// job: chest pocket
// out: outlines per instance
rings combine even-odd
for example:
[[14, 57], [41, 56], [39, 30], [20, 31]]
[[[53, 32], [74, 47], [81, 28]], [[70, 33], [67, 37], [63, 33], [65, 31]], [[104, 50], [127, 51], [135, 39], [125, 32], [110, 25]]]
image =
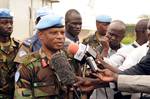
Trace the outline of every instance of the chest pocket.
[[[58, 89], [57, 82], [54, 80], [56, 80], [53, 72], [49, 66], [43, 68], [41, 65], [40, 59], [38, 60], [37, 60], [30, 65], [34, 66], [32, 67], [33, 75], [32, 80], [33, 78], [32, 82], [33, 80], [32, 84], [33, 90], [32, 90], [34, 94], [32, 95], [35, 97], [47, 97], [55, 95], [58, 95], [59, 91]], [[31, 66], [30, 67], [31, 69]]]

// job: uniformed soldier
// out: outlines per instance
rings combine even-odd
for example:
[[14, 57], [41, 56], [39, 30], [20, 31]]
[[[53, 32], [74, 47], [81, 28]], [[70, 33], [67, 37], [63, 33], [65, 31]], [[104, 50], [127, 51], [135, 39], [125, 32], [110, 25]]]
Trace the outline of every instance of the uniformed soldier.
[[10, 37], [12, 33], [13, 29], [13, 16], [9, 13], [11, 13], [9, 9], [1, 8], [0, 11], [0, 99], [13, 99], [14, 93], [14, 75], [16, 71], [16, 67], [17, 63], [14, 62], [14, 59], [16, 55], [19, 48], [19, 42]]
[[[89, 44], [91, 47], [96, 48], [98, 47], [96, 46], [101, 46], [100, 42], [100, 38], [104, 37], [105, 36], [108, 25], [110, 24], [112, 19], [111, 18], [110, 16], [104, 15], [98, 15], [96, 18], [96, 23], [97, 31], [94, 33], [96, 34], [90, 35], [86, 38], [83, 40], [84, 45], [85, 44]], [[99, 52], [101, 52], [102, 49], [101, 48]]]
[[[23, 42], [19, 50], [15, 59], [15, 62], [21, 62], [22, 59], [24, 55], [28, 55], [26, 54], [39, 50], [41, 47], [41, 43], [38, 37], [38, 35], [37, 30], [33, 31], [35, 32], [33, 36], [23, 41]], [[36, 12], [35, 20], [35, 24], [38, 24], [39, 20], [40, 22], [41, 17], [45, 16], [46, 15], [53, 15], [54, 13], [49, 7], [45, 6], [46, 7], [39, 8]]]
[[56, 16], [52, 16], [46, 15], [48, 16], [43, 16], [39, 22], [36, 26], [36, 27], [38, 30], [38, 36], [40, 40], [42, 45], [41, 49], [26, 56], [25, 57], [23, 61], [22, 59], [22, 64], [19, 65], [19, 68], [15, 76], [16, 86], [15, 93], [15, 97], [16, 99], [20, 99], [24, 98], [28, 99], [32, 98], [33, 99], [64, 99], [64, 96], [61, 96], [60, 89], [60, 85], [51, 64], [50, 63], [50, 62], [52, 55], [58, 52], [63, 48], [65, 39], [64, 32], [64, 27], [62, 23], [62, 17]]

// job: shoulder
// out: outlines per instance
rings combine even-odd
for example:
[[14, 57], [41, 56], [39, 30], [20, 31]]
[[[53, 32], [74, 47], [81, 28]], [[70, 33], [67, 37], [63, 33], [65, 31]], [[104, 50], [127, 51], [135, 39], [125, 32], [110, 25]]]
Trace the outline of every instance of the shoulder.
[[12, 40], [18, 49], [22, 44], [22, 42], [20, 40], [13, 38], [12, 39]]
[[22, 63], [26, 65], [28, 65], [30, 63], [40, 59], [40, 56], [38, 51], [37, 51], [35, 52], [34, 52], [24, 56], [22, 60]]
[[65, 40], [64, 44], [64, 48], [67, 48], [69, 44], [74, 43], [74, 42], [70, 40], [70, 39], [66, 37]]
[[22, 63], [22, 59], [27, 55], [31, 53], [32, 53], [30, 48], [26, 46], [23, 44], [21, 44], [19, 48], [18, 53], [17, 53], [15, 58], [14, 61], [18, 63]]
[[87, 43], [95, 39], [94, 38], [95, 35], [89, 35], [89, 36], [83, 39], [83, 43]]
[[117, 52], [128, 52], [126, 53], [130, 52], [135, 49], [132, 45], [133, 44], [128, 44], [130, 45], [123, 45], [120, 49], [119, 48]]

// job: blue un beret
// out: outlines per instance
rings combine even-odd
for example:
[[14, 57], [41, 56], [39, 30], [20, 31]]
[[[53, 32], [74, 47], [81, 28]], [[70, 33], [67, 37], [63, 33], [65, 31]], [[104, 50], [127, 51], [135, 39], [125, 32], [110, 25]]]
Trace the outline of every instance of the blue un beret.
[[11, 15], [11, 11], [10, 10], [5, 8], [1, 8], [0, 11], [0, 18], [12, 18], [14, 16]]
[[63, 17], [54, 15], [45, 15], [47, 16], [43, 16], [36, 26], [36, 27], [38, 30], [43, 29], [44, 29], [56, 26], [57, 27], [59, 27], [63, 26], [63, 22], [62, 21]]
[[45, 7], [39, 8], [36, 12], [36, 18], [41, 17], [47, 15], [55, 13], [53, 11], [53, 10], [46, 6]]
[[113, 19], [109, 16], [105, 15], [100, 15], [96, 17], [96, 21], [101, 22], [111, 22], [112, 20]]

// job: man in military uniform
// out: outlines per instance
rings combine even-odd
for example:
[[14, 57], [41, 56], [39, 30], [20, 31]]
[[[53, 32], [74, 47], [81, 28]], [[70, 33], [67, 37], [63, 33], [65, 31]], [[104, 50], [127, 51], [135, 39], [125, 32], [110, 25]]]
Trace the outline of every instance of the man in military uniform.
[[[39, 50], [41, 47], [41, 43], [39, 39], [37, 33], [38, 35], [37, 30], [33, 31], [35, 32], [33, 36], [27, 39], [23, 42], [24, 45], [28, 47], [28, 49], [32, 52]], [[39, 20], [40, 22], [41, 17], [45, 16], [46, 15], [50, 15], [54, 14], [53, 10], [52, 10], [48, 7], [47, 6], [39, 8], [36, 12], [36, 14], [35, 18], [36, 16], [35, 20], [35, 24], [38, 24]]]
[[[41, 47], [41, 43], [38, 37], [38, 35], [37, 30], [33, 31], [35, 32], [33, 36], [29, 38], [28, 38], [22, 42], [22, 44], [19, 50], [15, 59], [15, 62], [19, 62], [20, 63], [24, 55], [28, 55], [26, 54], [39, 50]], [[35, 24], [39, 24], [37, 23], [40, 21], [41, 17], [45, 16], [46, 15], [51, 15], [55, 13], [48, 7], [46, 5], [45, 7], [39, 8], [36, 12]]]
[[[110, 16], [104, 15], [98, 15], [96, 18], [96, 23], [97, 31], [94, 33], [96, 34], [90, 35], [86, 38], [83, 40], [84, 45], [85, 44], [88, 44], [94, 48], [98, 48], [96, 47], [101, 46], [101, 41], [106, 34], [106, 31], [108, 26], [111, 22], [111, 20], [112, 20]], [[98, 49], [101, 50], [98, 52], [101, 52], [102, 49]]]
[[29, 98], [36, 99], [64, 99], [64, 95], [63, 97], [61, 97], [60, 88], [57, 77], [55, 74], [55, 69], [54, 71], [51, 64], [51, 59], [53, 54], [60, 52], [61, 49], [63, 48], [65, 39], [64, 30], [62, 23], [62, 17], [56, 16], [52, 16], [46, 15], [48, 16], [43, 16], [39, 22], [36, 26], [36, 27], [38, 30], [38, 36], [40, 40], [42, 45], [41, 49], [26, 56], [25, 57], [23, 61], [22, 59], [22, 64], [19, 65], [19, 68], [15, 76], [16, 85], [15, 94], [15, 98], [18, 99], [24, 98], [31, 99]]
[[15, 64], [14, 59], [18, 50], [19, 46], [19, 42], [14, 40], [14, 39], [10, 37], [13, 30], [13, 17], [10, 13], [10, 10], [8, 9], [2, 8], [4, 9], [0, 9], [0, 99], [13, 99], [14, 91], [14, 75], [16, 71], [16, 62]]

